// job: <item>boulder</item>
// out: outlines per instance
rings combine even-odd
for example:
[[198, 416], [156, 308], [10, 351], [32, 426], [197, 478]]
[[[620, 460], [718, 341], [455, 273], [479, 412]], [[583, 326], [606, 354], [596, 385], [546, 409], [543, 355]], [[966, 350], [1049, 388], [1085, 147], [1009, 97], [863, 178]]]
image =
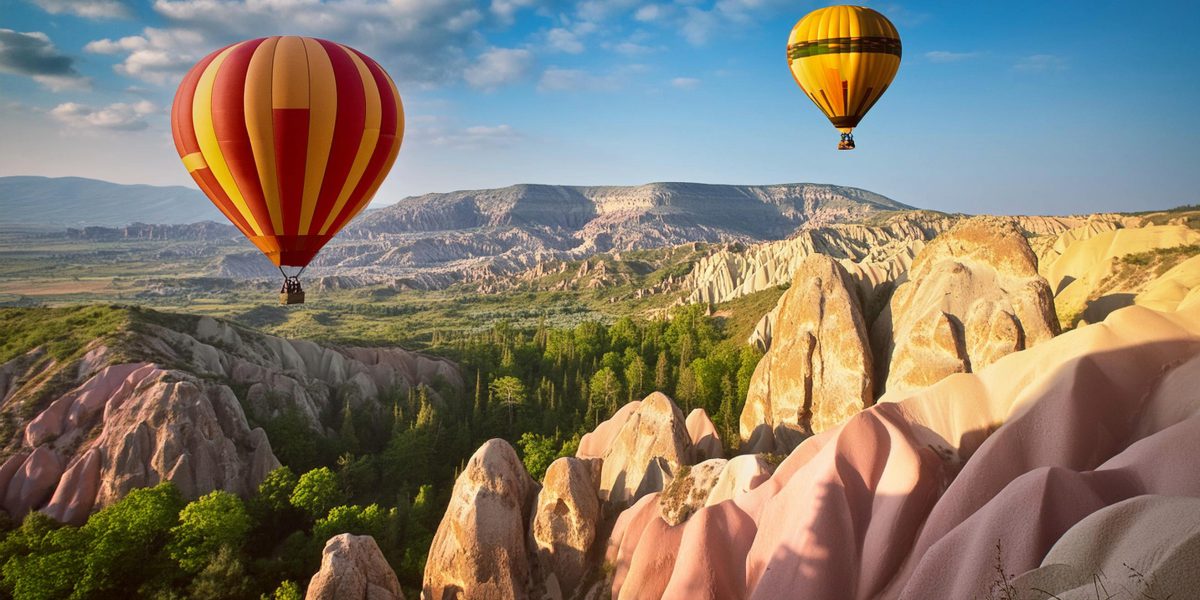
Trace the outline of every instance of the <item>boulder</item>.
[[398, 579], [384, 557], [373, 537], [366, 535], [341, 534], [328, 539], [323, 550], [320, 570], [311, 579], [305, 596], [306, 600], [405, 600]]
[[872, 403], [872, 358], [865, 325], [852, 280], [837, 261], [821, 255], [811, 255], [799, 265], [792, 285], [780, 300], [771, 348], [760, 361], [752, 377], [748, 394], [739, 422], [739, 431], [742, 439], [752, 451], [788, 451], [807, 436], [831, 428]]
[[456, 481], [450, 503], [433, 539], [424, 572], [423, 597], [427, 600], [448, 600], [456, 598], [523, 599], [530, 595], [530, 553], [526, 545], [527, 527], [537, 493], [537, 485], [528, 474], [513, 448], [504, 440], [494, 439], [488, 441], [475, 452]]
[[562, 594], [568, 598], [581, 581], [588, 567], [587, 555], [593, 544], [601, 517], [599, 502], [589, 466], [585, 461], [571, 457], [563, 457], [554, 461], [547, 470], [542, 489], [538, 495], [530, 533], [540, 572], [544, 578], [553, 577]]

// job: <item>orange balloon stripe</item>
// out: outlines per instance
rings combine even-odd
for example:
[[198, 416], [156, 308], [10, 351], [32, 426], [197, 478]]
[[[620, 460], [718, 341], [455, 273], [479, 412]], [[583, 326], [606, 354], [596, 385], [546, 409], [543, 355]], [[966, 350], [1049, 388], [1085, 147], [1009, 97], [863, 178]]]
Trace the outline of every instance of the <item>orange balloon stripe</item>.
[[265, 200], [247, 128], [245, 105], [246, 76], [251, 58], [257, 48], [265, 39], [261, 38], [246, 42], [236, 47], [226, 58], [217, 71], [210, 104], [213, 124], [221, 154], [225, 159], [235, 184], [260, 231], [265, 235], [270, 235], [274, 230], [270, 213]]
[[[200, 147], [195, 132], [192, 116], [193, 100], [200, 77], [208, 66], [226, 47], [209, 54], [193, 67], [184, 78], [176, 94], [172, 110], [172, 130], [178, 152], [182, 158], [200, 153]], [[202, 190], [239, 231], [248, 236], [254, 235], [250, 226], [212, 175], [211, 171], [206, 166], [196, 169], [189, 169], [189, 173]]]
[[384, 167], [396, 143], [400, 120], [399, 109], [391, 82], [381, 68], [370, 58], [355, 50], [351, 49], [365, 64], [373, 78], [380, 102], [381, 113], [379, 138], [366, 168], [351, 194], [349, 200], [332, 223], [330, 231], [338, 231], [355, 215], [371, 201], [374, 191], [378, 188], [377, 181], [385, 174]]
[[358, 70], [347, 53], [336, 44], [323, 40], [317, 40], [327, 53], [333, 69], [337, 94], [337, 111], [334, 133], [329, 157], [309, 232], [317, 233], [329, 217], [346, 182], [359, 147], [366, 116], [366, 105], [363, 86]]

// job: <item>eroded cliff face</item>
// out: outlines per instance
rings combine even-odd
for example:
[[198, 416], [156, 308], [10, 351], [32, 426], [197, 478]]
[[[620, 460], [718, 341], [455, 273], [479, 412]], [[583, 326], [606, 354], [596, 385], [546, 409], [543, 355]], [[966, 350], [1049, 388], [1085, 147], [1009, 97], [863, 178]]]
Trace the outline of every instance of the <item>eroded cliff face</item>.
[[285, 413], [297, 414], [318, 436], [327, 433], [321, 419], [337, 405], [378, 412], [380, 395], [396, 388], [437, 382], [462, 386], [455, 364], [398, 349], [331, 348], [259, 334], [215, 319], [152, 314], [121, 333], [119, 349], [96, 343], [81, 359], [59, 364], [38, 348], [0, 367], [2, 410], [21, 433], [8, 443], [6, 460], [0, 467], [0, 505], [17, 519], [34, 509], [71, 524], [82, 524], [92, 512], [117, 501], [132, 489], [171, 480], [189, 500], [218, 488], [247, 496], [278, 463], [265, 432], [250, 422], [265, 423]]
[[903, 213], [878, 226], [849, 224], [803, 229], [787, 240], [765, 243], [745, 248], [734, 248], [716, 253], [698, 262], [682, 283], [688, 302], [715, 304], [791, 282], [795, 271], [806, 257], [817, 254], [864, 264], [867, 270], [880, 273], [885, 278], [893, 278], [906, 269], [914, 254], [925, 242], [951, 226], [953, 219], [926, 213]]

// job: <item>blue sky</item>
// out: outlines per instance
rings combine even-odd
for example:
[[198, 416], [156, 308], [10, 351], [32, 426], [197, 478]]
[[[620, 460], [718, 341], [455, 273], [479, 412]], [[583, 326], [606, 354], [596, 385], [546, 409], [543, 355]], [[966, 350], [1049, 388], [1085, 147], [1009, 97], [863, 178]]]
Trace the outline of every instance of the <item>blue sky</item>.
[[863, 187], [913, 205], [947, 211], [1039, 214], [1148, 209], [1200, 202], [1200, 71], [1199, 2], [930, 2], [870, 3], [896, 23], [904, 43], [904, 61], [893, 85], [856, 131], [857, 151], [836, 152], [836, 132], [794, 85], [783, 52], [794, 21], [824, 3], [770, 0], [220, 0], [0, 0], [0, 174], [78, 175], [121, 182], [191, 185], [170, 141], [167, 109], [181, 73], [207, 52], [228, 42], [264, 35], [303, 34], [338, 40], [370, 54], [392, 74], [406, 103], [407, 131], [401, 156], [375, 202], [388, 204], [410, 194], [525, 183], [626, 184], [667, 181], [755, 184], [810, 181]]

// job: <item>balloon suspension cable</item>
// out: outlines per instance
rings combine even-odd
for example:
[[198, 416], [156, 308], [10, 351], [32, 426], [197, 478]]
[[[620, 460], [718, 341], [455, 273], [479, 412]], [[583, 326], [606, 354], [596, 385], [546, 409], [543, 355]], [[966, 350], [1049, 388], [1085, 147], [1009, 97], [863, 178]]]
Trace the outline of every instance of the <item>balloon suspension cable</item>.
[[842, 133], [841, 138], [838, 145], [838, 150], [852, 150], [855, 148], [855, 144], [852, 133]]
[[283, 286], [280, 291], [283, 293], [300, 293], [303, 291], [299, 279], [306, 267], [301, 267], [299, 271], [294, 275], [288, 275], [284, 270], [282, 266], [278, 266], [279, 270], [284, 279]]

